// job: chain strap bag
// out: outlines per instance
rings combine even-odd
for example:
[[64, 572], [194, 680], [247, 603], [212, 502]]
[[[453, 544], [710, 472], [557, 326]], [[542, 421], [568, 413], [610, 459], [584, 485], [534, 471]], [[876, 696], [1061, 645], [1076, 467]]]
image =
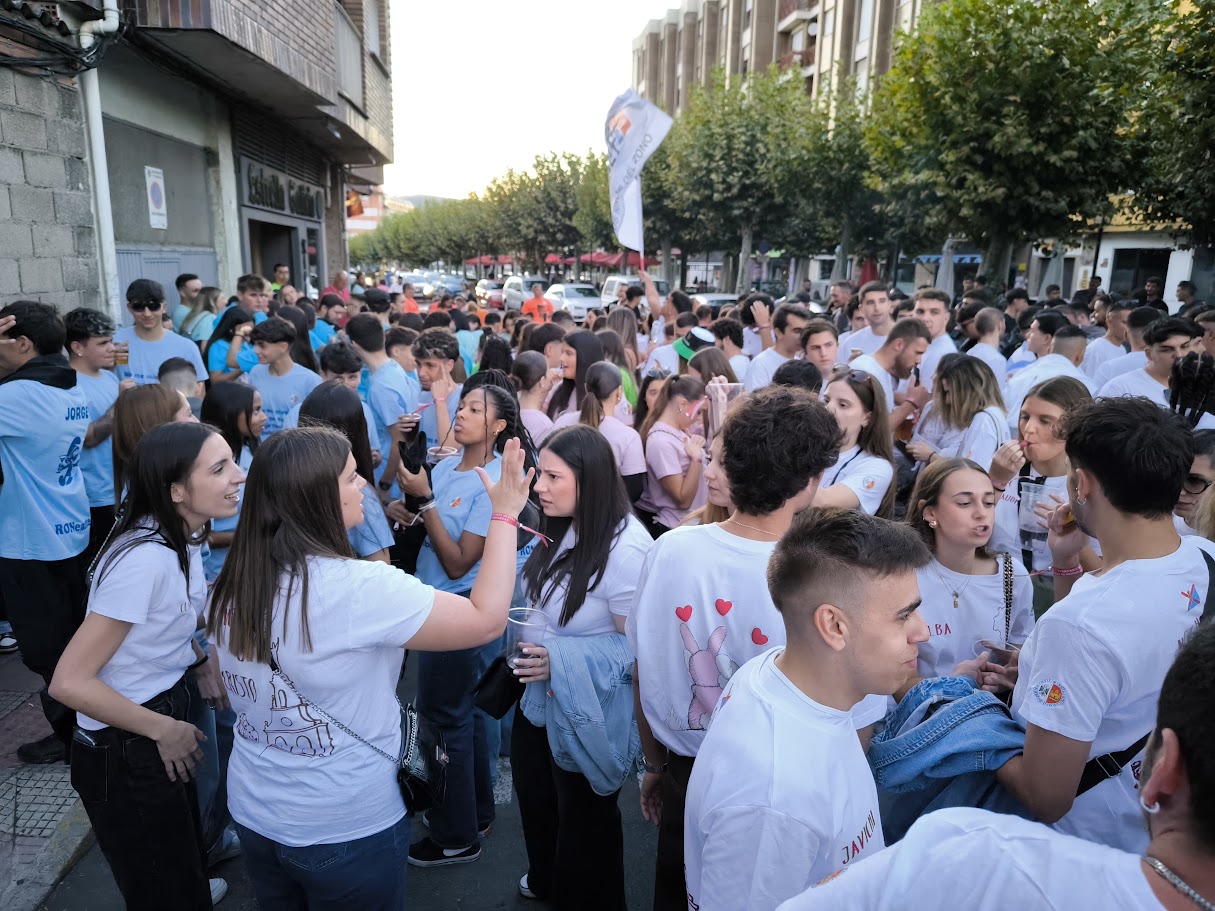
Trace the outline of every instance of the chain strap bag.
[[417, 813], [440, 805], [444, 802], [447, 767], [449, 760], [441, 733], [419, 715], [414, 705], [403, 706], [397, 701], [401, 716], [402, 747], [400, 756], [395, 758], [358, 735], [301, 694], [272, 656], [270, 662], [271, 670], [279, 676], [301, 703], [306, 704], [326, 721], [391, 762], [397, 769], [397, 780], [407, 811]]

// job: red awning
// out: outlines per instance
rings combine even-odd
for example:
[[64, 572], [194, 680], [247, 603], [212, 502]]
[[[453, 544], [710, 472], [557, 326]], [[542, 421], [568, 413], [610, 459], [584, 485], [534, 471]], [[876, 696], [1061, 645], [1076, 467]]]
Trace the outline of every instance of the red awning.
[[565, 262], [559, 253], [551, 253], [546, 256], [544, 261], [546, 265], [560, 265]]
[[513, 257], [509, 255], [499, 255], [491, 262], [501, 265], [510, 265], [514, 263]]

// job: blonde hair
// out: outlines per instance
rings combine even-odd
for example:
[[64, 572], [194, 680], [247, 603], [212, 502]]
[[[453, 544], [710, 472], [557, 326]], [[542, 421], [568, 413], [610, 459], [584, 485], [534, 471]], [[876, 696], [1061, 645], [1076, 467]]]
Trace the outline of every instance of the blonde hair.
[[1215, 540], [1215, 486], [1207, 489], [1201, 496], [1194, 509], [1193, 518], [1193, 526], [1198, 535], [1209, 540]]
[[[943, 357], [934, 382], [933, 398], [938, 411], [949, 426], [964, 429], [968, 428], [979, 413], [990, 407], [996, 407], [1003, 411], [1007, 410], [994, 373], [988, 365], [980, 359], [966, 355]], [[946, 400], [943, 383], [946, 379], [950, 382], [949, 395]]]

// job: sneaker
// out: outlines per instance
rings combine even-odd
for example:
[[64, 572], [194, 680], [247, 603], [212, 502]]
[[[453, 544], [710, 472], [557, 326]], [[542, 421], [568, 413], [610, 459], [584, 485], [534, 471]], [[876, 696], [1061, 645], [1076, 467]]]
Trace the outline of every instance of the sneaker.
[[17, 748], [17, 756], [23, 763], [32, 764], [50, 764], [67, 760], [67, 752], [63, 742], [54, 734], [37, 741], [21, 745]]
[[479, 844], [460, 849], [444, 849], [434, 843], [428, 836], [410, 846], [408, 861], [412, 866], [427, 867], [473, 862], [481, 857], [481, 848]]
[[231, 828], [226, 828], [223, 832], [221, 839], [211, 850], [208, 855], [208, 866], [212, 867], [241, 855], [242, 851], [238, 835]]
[[0, 634], [0, 654], [5, 654], [14, 652], [18, 650], [18, 643], [16, 638], [10, 633]]
[[209, 882], [212, 905], [217, 905], [226, 895], [228, 891], [228, 885], [225, 879], [221, 878], [211, 878]]
[[[478, 830], [478, 837], [484, 838], [491, 835], [493, 823], [491, 822], [483, 828]], [[430, 821], [428, 815], [429, 811], [424, 811], [421, 817], [423, 825], [428, 828], [430, 827]]]
[[529, 888], [528, 882], [529, 874], [524, 874], [520, 879], [518, 885], [519, 894], [524, 898], [529, 899], [536, 899], [537, 897], [535, 893]]

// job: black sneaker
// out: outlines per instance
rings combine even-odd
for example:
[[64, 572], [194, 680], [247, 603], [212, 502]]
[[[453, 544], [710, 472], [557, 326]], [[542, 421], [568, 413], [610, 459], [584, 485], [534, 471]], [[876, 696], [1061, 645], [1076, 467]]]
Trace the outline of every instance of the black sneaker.
[[17, 748], [17, 756], [23, 763], [32, 764], [48, 764], [67, 761], [67, 751], [62, 741], [56, 735], [50, 735], [40, 740], [21, 745]]
[[[487, 837], [492, 831], [493, 823], [492, 821], [484, 827], [478, 830], [478, 836], [482, 838]], [[421, 816], [421, 821], [425, 827], [430, 828], [429, 811], [424, 811]]]
[[481, 848], [479, 844], [460, 849], [444, 849], [435, 844], [430, 838], [426, 837], [411, 845], [409, 851], [408, 863], [420, 867], [428, 867], [472, 862], [478, 860], [481, 855]]

